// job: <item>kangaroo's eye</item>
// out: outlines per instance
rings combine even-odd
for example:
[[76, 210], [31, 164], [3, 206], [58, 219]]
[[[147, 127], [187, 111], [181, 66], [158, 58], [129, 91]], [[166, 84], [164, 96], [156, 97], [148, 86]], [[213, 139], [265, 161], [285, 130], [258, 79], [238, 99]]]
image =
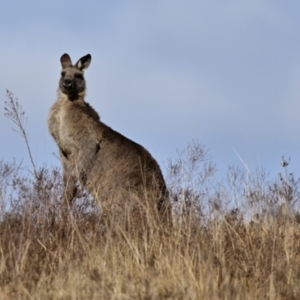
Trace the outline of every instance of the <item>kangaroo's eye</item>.
[[66, 74], [66, 72], [61, 72], [61, 76], [64, 77]]
[[83, 75], [81, 74], [77, 74], [79, 73], [75, 74], [75, 77], [79, 79], [82, 79], [83, 77]]

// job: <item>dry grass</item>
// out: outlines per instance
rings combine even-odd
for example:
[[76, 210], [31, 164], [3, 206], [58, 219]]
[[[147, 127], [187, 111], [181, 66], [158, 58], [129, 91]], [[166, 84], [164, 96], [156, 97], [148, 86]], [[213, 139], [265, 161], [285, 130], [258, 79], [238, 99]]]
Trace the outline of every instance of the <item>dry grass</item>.
[[235, 168], [229, 168], [227, 180], [221, 183], [215, 182], [215, 168], [208, 158], [205, 148], [193, 142], [174, 162], [170, 161], [168, 183], [172, 195], [174, 219], [172, 229], [163, 230], [159, 224], [144, 229], [115, 227], [109, 216], [103, 217], [97, 205], [88, 196], [79, 200], [70, 208], [61, 199], [63, 189], [60, 170], [48, 168], [36, 169], [32, 176], [15, 163], [0, 162], [0, 299], [252, 299], [300, 299], [300, 220], [298, 212], [299, 181], [287, 172], [288, 162], [279, 178], [271, 181], [262, 169], [251, 175]]
[[[269, 184], [267, 190], [263, 185], [259, 191], [255, 183], [248, 182], [247, 194], [224, 193], [224, 185], [210, 195], [204, 194], [202, 190], [191, 192], [181, 191], [174, 199], [174, 227], [163, 233], [159, 225], [143, 229], [142, 234], [134, 228], [115, 228], [112, 222], [103, 218], [96, 204], [89, 198], [81, 199], [70, 208], [60, 200], [62, 191], [60, 171], [43, 169], [37, 171], [39, 181], [23, 177], [19, 165], [0, 163], [1, 203], [10, 201], [9, 206], [2, 205], [0, 220], [0, 299], [242, 299], [299, 299], [300, 295], [299, 279], [300, 275], [300, 232], [299, 217], [295, 209], [282, 209], [283, 205], [273, 203], [272, 210], [268, 209], [267, 199], [284, 196], [284, 187], [289, 184], [285, 181]], [[246, 202], [261, 201], [260, 207], [252, 211], [263, 211], [254, 214], [250, 221], [246, 221], [243, 213], [237, 208], [220, 207], [221, 195], [225, 201], [234, 194]], [[206, 196], [211, 199], [210, 209], [216, 211], [204, 214]], [[237, 174], [235, 178], [243, 177]]]

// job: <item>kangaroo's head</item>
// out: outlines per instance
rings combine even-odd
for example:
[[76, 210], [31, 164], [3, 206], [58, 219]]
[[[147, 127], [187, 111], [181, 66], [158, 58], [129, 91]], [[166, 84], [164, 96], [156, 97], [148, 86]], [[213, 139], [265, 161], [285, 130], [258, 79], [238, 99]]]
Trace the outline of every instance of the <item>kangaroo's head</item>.
[[59, 88], [61, 92], [67, 95], [68, 99], [72, 101], [78, 99], [79, 95], [80, 94], [84, 93], [85, 89], [86, 89], [85, 80], [83, 75], [85, 70], [89, 67], [91, 60], [91, 55], [89, 54], [80, 58], [74, 66], [71, 61], [69, 54], [63, 54], [60, 59], [62, 67], [61, 76], [59, 83]]

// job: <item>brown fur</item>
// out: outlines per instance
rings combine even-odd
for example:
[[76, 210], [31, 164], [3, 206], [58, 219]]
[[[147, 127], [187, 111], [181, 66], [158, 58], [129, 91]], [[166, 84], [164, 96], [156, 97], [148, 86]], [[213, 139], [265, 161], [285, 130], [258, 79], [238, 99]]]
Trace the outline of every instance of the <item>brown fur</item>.
[[146, 149], [115, 131], [100, 121], [99, 115], [85, 100], [85, 81], [82, 73], [90, 65], [91, 55], [84, 56], [73, 66], [69, 55], [65, 54], [61, 57], [62, 75], [59, 83], [58, 98], [50, 110], [48, 121], [49, 130], [59, 148], [64, 174], [65, 193], [63, 197], [70, 202], [75, 197], [78, 182], [100, 203], [104, 211], [117, 211], [119, 215], [128, 210], [140, 215], [142, 207], [148, 209], [158, 215], [161, 220], [171, 219], [171, 207], [165, 182], [158, 164]]

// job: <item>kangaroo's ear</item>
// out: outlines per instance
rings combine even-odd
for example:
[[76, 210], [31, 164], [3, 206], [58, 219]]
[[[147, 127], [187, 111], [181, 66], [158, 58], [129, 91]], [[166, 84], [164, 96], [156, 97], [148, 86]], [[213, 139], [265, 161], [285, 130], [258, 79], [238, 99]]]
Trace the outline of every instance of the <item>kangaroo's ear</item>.
[[61, 62], [61, 64], [63, 68], [70, 67], [72, 66], [72, 63], [69, 55], [65, 53], [65, 54], [62, 55], [60, 60]]
[[75, 64], [75, 68], [76, 67], [82, 71], [86, 70], [89, 66], [91, 62], [91, 56], [92, 55], [88, 54], [79, 59], [77, 63]]

